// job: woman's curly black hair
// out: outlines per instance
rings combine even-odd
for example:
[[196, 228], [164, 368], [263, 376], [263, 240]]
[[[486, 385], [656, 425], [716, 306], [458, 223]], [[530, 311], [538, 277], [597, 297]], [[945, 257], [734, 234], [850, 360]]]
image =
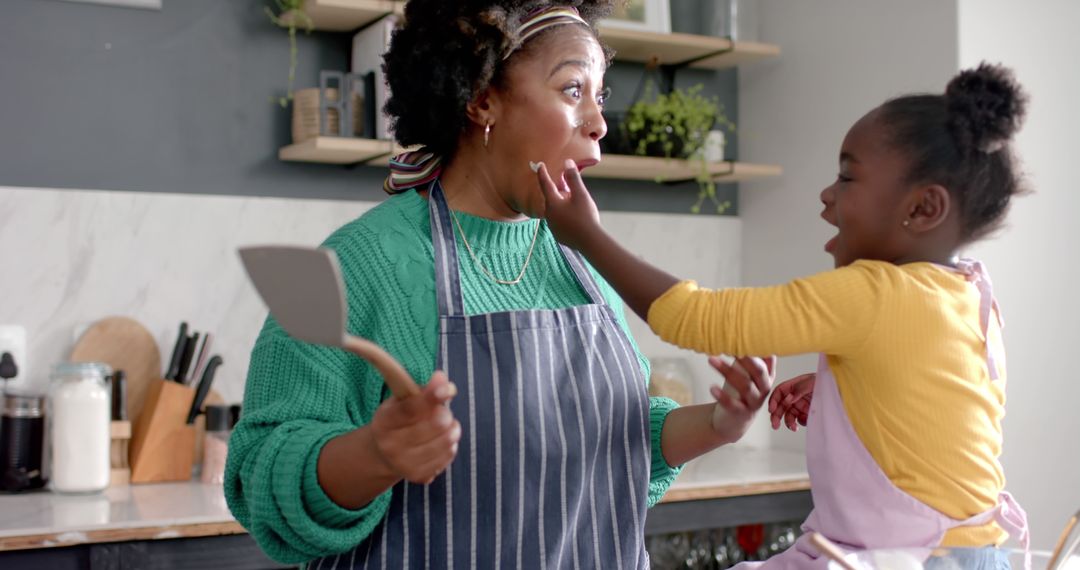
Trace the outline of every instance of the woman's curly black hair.
[[[467, 127], [466, 106], [481, 91], [492, 85], [499, 85], [503, 68], [503, 55], [515, 40], [514, 31], [524, 16], [534, 10], [553, 5], [575, 7], [594, 30], [596, 21], [609, 14], [616, 0], [432, 0], [411, 0], [405, 4], [405, 25], [394, 32], [389, 50], [385, 55], [383, 68], [391, 93], [384, 109], [389, 116], [396, 140], [404, 146], [421, 145], [442, 156], [451, 157], [456, 150], [459, 138]], [[528, 42], [535, 46], [544, 32]]]
[[909, 158], [908, 183], [941, 183], [959, 204], [963, 241], [973, 241], [992, 233], [1000, 224], [1007, 212], [1012, 196], [1026, 192], [1010, 142], [1024, 121], [1028, 98], [1010, 70], [1002, 66], [983, 63], [974, 69], [962, 71], [950, 81], [944, 94], [904, 96], [888, 101], [880, 107], [881, 117], [889, 133], [891, 143]]

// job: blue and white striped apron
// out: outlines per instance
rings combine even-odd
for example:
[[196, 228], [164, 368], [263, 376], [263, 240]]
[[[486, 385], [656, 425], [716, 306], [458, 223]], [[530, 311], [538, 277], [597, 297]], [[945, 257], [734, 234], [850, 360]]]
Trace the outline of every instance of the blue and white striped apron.
[[650, 464], [649, 406], [646, 385], [635, 353], [578, 253], [562, 247], [564, 257], [593, 304], [557, 310], [527, 310], [468, 316], [464, 315], [455, 238], [440, 184], [434, 183], [429, 196], [440, 323], [438, 366], [460, 388], [450, 407], [463, 428], [458, 456], [447, 471], [428, 486], [402, 482], [393, 487], [390, 508], [382, 524], [354, 550], [312, 562], [308, 568], [540, 568], [648, 568], [644, 531]]

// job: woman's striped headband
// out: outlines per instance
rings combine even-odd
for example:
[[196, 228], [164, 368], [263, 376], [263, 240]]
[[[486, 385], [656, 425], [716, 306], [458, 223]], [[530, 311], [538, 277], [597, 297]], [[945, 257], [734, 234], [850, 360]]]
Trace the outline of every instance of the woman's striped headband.
[[[420, 150], [403, 153], [392, 158], [389, 163], [390, 173], [384, 183], [384, 191], [391, 194], [401, 193], [409, 189], [425, 185], [436, 179], [441, 173], [442, 166], [440, 157], [422, 147]], [[515, 33], [515, 40], [502, 56], [504, 61], [530, 39], [546, 29], [565, 24], [579, 24], [588, 26], [587, 22], [580, 16], [576, 8], [565, 6], [555, 6], [536, 10], [528, 14], [522, 21]]]
[[547, 29], [556, 26], [576, 23], [588, 26], [587, 22], [581, 18], [576, 8], [565, 6], [555, 6], [536, 10], [526, 16], [516, 31], [516, 40], [503, 56], [503, 60], [507, 59], [522, 45], [534, 36]]

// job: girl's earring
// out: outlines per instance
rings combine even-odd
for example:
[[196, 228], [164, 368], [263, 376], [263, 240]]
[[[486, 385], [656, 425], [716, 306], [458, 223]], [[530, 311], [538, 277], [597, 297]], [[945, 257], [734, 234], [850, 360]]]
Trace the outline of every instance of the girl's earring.
[[488, 147], [491, 129], [491, 123], [487, 123], [485, 126], [484, 135], [484, 147], [486, 148]]

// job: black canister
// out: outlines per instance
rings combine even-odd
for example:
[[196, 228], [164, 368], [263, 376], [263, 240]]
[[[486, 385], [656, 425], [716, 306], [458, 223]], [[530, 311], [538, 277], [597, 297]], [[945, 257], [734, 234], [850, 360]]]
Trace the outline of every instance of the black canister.
[[4, 397], [0, 431], [0, 490], [7, 492], [17, 492], [44, 487], [46, 481], [43, 475], [43, 453], [44, 431], [43, 397], [34, 395], [6, 394]]

